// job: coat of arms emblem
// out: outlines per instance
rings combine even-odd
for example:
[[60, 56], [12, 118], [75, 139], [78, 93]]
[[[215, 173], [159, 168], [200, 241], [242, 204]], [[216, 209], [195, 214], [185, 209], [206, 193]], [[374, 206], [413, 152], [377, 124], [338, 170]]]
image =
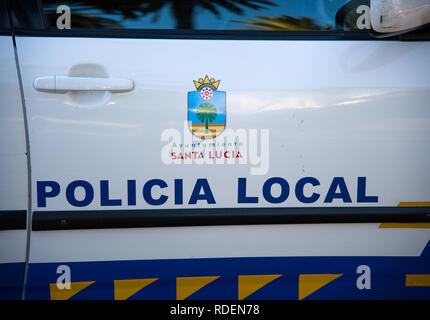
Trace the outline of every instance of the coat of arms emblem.
[[202, 139], [209, 139], [214, 138], [222, 133], [226, 125], [226, 92], [218, 91], [220, 81], [213, 78], [209, 78], [206, 74], [205, 79], [201, 78], [197, 81], [193, 80], [197, 91], [188, 92], [188, 126], [192, 134]]

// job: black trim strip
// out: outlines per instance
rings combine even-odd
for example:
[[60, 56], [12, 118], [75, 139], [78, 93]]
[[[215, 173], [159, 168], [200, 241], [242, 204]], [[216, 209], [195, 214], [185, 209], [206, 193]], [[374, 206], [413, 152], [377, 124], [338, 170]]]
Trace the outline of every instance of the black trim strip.
[[27, 217], [27, 211], [25, 210], [11, 210], [9, 211], [0, 211], [0, 230], [13, 230], [20, 229], [18, 230], [24, 229], [25, 231], [27, 225], [26, 221]]
[[12, 30], [4, 29], [0, 29], [0, 35], [4, 36], [2, 35], [11, 36], [12, 34]]
[[[53, 28], [48, 28], [47, 30], [23, 29], [15, 29], [15, 34], [19, 36], [58, 37], [109, 38], [127, 38], [150, 39], [184, 39], [207, 40], [378, 40], [366, 31], [270, 31], [248, 30], [164, 30], [139, 29], [94, 29], [76, 28], [60, 30]], [[392, 40], [398, 40], [397, 38]]]
[[63, 211], [34, 211], [33, 216], [32, 229], [36, 231], [45, 230], [99, 229], [112, 228], [160, 227], [179, 226], [226, 225], [271, 224], [334, 223], [385, 222], [430, 222], [430, 207], [308, 207], [306, 208], [250, 208], [172, 209], [126, 210]]

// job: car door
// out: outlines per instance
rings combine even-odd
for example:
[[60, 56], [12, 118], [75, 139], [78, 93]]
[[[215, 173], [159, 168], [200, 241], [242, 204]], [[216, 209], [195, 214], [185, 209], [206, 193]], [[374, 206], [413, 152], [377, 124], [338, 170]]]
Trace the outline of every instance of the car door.
[[25, 127], [18, 72], [15, 57], [15, 49], [8, 16], [4, 1], [0, 1], [0, 94], [1, 98], [0, 107], [0, 240], [0, 300], [21, 299], [23, 291], [27, 244], [27, 234], [26, 230], [27, 222], [28, 193], [27, 149], [26, 142]]
[[375, 40], [365, 30], [334, 30], [336, 13], [347, 1], [323, 1], [318, 7], [305, 0], [298, 5], [277, 1], [247, 1], [242, 5], [230, 0], [228, 6], [201, 2], [159, 2], [155, 8], [143, 0], [139, 4], [95, 5], [84, 0], [60, 9], [61, 1], [41, 1], [41, 17], [47, 21], [47, 28], [17, 28], [15, 37], [25, 103], [31, 155], [32, 224], [26, 299], [313, 299], [428, 298], [429, 290], [405, 285], [405, 278], [428, 273], [429, 226], [391, 223], [426, 221], [430, 198], [428, 151], [430, 146], [429, 63], [430, 43]]

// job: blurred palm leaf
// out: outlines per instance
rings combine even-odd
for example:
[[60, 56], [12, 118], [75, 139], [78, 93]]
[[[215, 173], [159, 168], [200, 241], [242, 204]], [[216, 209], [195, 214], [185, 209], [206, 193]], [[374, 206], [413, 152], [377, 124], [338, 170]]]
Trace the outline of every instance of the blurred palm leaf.
[[283, 15], [271, 17], [267, 17], [259, 15], [255, 15], [256, 20], [232, 21], [233, 22], [246, 25], [253, 29], [273, 31], [329, 31], [334, 30], [334, 26], [327, 24], [319, 25], [314, 19], [307, 17], [302, 16], [298, 18], [295, 18], [287, 15]]

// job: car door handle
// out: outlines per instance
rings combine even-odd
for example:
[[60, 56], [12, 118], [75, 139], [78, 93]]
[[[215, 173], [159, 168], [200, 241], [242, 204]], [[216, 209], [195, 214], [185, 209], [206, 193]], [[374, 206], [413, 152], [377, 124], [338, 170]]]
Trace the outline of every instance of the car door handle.
[[69, 91], [101, 91], [122, 92], [134, 90], [134, 83], [131, 79], [117, 78], [107, 78], [85, 77], [79, 77], [59, 76], [56, 75], [52, 76], [39, 77], [34, 80], [34, 88], [39, 91], [63, 93]]

